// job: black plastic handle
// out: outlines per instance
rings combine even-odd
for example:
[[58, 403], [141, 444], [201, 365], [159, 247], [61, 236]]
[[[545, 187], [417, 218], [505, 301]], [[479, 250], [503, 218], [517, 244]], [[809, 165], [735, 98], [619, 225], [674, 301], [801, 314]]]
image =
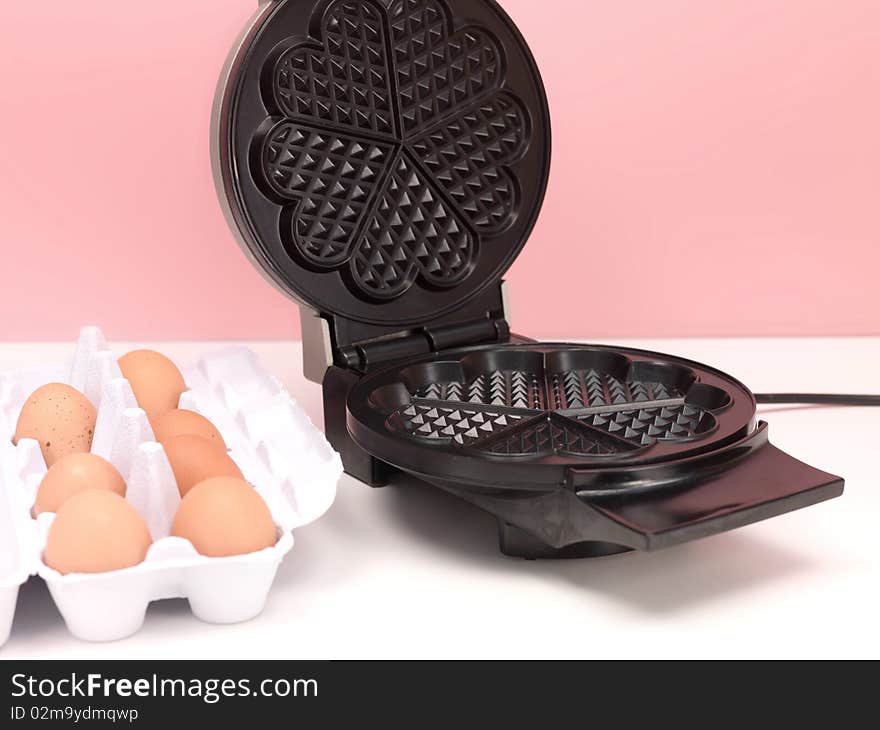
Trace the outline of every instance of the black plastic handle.
[[816, 469], [790, 456], [768, 443], [759, 448], [730, 468], [708, 475], [702, 475], [698, 482], [678, 489], [653, 491], [637, 497], [606, 498], [593, 502], [590, 506], [620, 530], [611, 530], [629, 547], [645, 550], [656, 550], [740, 527], [840, 496], [845, 488], [843, 479]]

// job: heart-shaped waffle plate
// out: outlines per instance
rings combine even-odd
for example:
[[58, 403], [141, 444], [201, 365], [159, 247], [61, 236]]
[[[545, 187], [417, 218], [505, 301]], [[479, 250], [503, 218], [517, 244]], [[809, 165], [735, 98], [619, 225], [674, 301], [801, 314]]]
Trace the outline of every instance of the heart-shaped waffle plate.
[[527, 240], [544, 199], [551, 147], [546, 96], [534, 61], [520, 34], [493, 0], [279, 0], [263, 7], [232, 58], [216, 113], [217, 169], [223, 201], [247, 252], [269, 278], [288, 294], [318, 310], [365, 323], [388, 325], [419, 324], [450, 312], [501, 279]]
[[454, 478], [465, 479], [479, 473], [486, 484], [496, 481], [507, 488], [525, 479], [529, 485], [558, 484], [569, 468], [607, 469], [661, 463], [715, 450], [754, 431], [755, 405], [751, 393], [734, 379], [697, 363], [648, 352], [576, 345], [523, 344], [483, 347], [437, 355], [370, 374], [353, 389], [348, 402], [352, 435], [371, 453], [407, 471], [424, 473], [429, 463], [445, 476], [459, 469]]

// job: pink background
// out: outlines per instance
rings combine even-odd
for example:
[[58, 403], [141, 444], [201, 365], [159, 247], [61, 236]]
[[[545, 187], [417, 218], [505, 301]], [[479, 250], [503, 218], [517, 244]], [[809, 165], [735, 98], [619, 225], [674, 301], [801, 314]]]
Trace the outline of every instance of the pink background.
[[[556, 156], [547, 204], [535, 235], [510, 274], [516, 329], [545, 337], [608, 337], [681, 335], [880, 334], [878, 269], [880, 234], [880, 3], [875, 0], [547, 0], [503, 0], [534, 49], [547, 83], [554, 115]], [[299, 334], [295, 307], [268, 286], [239, 253], [216, 204], [209, 167], [208, 124], [214, 85], [229, 46], [253, 10], [257, 0], [42, 0], [4, 3], [0, 15], [0, 244], [3, 257], [0, 340], [71, 338], [81, 323], [99, 323], [115, 338], [280, 338]]]

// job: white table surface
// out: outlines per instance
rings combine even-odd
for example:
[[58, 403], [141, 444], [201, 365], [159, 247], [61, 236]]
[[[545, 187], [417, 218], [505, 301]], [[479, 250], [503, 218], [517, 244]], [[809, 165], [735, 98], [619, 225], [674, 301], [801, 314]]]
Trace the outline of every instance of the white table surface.
[[[70, 637], [42, 581], [33, 579], [21, 589], [12, 635], [0, 658], [339, 658], [862, 657], [880, 657], [880, 487], [877, 476], [880, 409], [763, 407], [773, 443], [810, 464], [847, 478], [845, 497], [733, 532], [653, 554], [629, 554], [590, 561], [520, 561], [499, 554], [494, 519], [461, 501], [411, 482], [375, 491], [343, 476], [336, 505], [322, 520], [296, 533], [296, 546], [281, 568], [264, 614], [238, 626], [211, 626], [193, 618], [184, 599], [151, 604], [144, 628], [132, 638], [109, 644], [89, 644]], [[726, 370], [758, 392], [806, 390], [879, 392], [880, 338], [790, 340], [674, 340], [617, 342], [690, 357]], [[249, 343], [306, 408], [316, 423], [322, 423], [320, 388], [303, 380], [299, 343]], [[0, 371], [68, 355], [71, 345], [0, 345]], [[185, 362], [216, 343], [158, 343], [151, 346]], [[125, 352], [127, 343], [114, 343], [115, 350]]]

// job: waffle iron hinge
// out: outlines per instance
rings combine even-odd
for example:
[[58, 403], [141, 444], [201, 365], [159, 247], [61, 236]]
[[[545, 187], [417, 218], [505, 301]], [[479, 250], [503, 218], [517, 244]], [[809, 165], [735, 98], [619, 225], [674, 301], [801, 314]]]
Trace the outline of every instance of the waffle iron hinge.
[[355, 344], [340, 350], [342, 362], [346, 367], [365, 373], [377, 365], [394, 361], [400, 361], [424, 355], [463, 347], [507, 341], [510, 333], [509, 326], [505, 319], [486, 318], [442, 327], [424, 328], [390, 336], [379, 340]]
[[303, 361], [305, 377], [312, 382], [323, 383], [328, 370], [334, 366], [364, 374], [378, 365], [415, 358], [446, 350], [509, 341], [510, 335], [506, 290], [504, 282], [478, 305], [440, 320], [404, 330], [389, 328], [368, 327], [319, 313], [306, 306], [300, 308], [303, 345]]
[[324, 429], [329, 441], [340, 454], [347, 473], [372, 486], [385, 486], [396, 473], [394, 467], [368, 454], [352, 438], [347, 426], [347, 405], [349, 393], [370, 370], [385, 364], [410, 360], [433, 353], [484, 344], [506, 343], [512, 339], [508, 324], [506, 300], [503, 281], [500, 286], [491, 288], [448, 315], [402, 332], [399, 328], [369, 326], [328, 315], [323, 315], [304, 307], [301, 311], [305, 376], [310, 380], [322, 384], [324, 407]]
[[456, 348], [507, 341], [511, 335], [506, 319], [486, 318], [438, 328], [421, 328], [401, 333], [396, 333], [380, 339], [355, 344], [333, 350], [330, 322], [311, 310], [303, 310], [302, 315], [304, 374], [310, 382], [322, 383], [327, 370], [335, 364], [348, 369], [364, 374], [377, 365], [421, 356]]

